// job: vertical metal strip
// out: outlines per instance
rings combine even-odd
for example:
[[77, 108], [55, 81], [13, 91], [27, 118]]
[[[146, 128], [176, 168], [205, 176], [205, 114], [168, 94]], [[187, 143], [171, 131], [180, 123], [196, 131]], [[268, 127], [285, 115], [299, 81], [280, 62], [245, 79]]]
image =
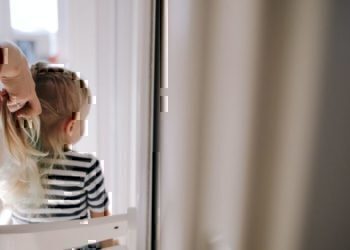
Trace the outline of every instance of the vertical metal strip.
[[160, 121], [160, 90], [162, 79], [162, 40], [163, 14], [163, 0], [155, 0], [155, 35], [154, 66], [154, 98], [153, 135], [153, 145], [152, 178], [152, 217], [151, 226], [152, 224], [151, 233], [151, 249], [154, 250], [158, 249], [159, 221], [159, 165], [160, 153], [159, 149]]

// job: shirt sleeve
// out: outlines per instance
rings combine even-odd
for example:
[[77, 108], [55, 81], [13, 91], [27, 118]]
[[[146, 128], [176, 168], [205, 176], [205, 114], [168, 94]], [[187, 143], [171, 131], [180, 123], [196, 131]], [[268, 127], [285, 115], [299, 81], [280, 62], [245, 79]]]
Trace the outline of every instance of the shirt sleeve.
[[100, 164], [99, 159], [93, 159], [92, 164], [88, 171], [86, 176], [84, 185], [85, 187], [85, 191], [87, 195], [87, 199], [88, 209], [93, 212], [103, 212], [108, 209], [108, 204], [109, 202], [107, 193], [105, 187], [104, 182], [104, 178]]

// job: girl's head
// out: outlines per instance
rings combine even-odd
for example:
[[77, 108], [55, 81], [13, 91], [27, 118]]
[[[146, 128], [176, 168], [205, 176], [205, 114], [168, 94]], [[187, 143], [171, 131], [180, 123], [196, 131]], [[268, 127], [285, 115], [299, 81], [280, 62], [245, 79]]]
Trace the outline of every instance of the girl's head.
[[31, 70], [33, 78], [36, 84], [36, 91], [42, 106], [42, 113], [40, 119], [41, 126], [39, 140], [39, 149], [44, 152], [58, 156], [62, 155], [65, 146], [76, 143], [80, 139], [84, 132], [84, 122], [88, 114], [90, 106], [89, 103], [89, 91], [84, 81], [78, 77], [76, 73], [63, 68], [56, 67], [52, 67], [44, 63], [38, 63], [32, 66]]

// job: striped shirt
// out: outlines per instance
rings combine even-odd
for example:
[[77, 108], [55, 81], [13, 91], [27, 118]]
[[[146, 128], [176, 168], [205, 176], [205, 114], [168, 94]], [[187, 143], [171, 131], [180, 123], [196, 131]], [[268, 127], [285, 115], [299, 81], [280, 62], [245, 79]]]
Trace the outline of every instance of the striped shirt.
[[43, 185], [45, 193], [45, 199], [41, 208], [13, 208], [12, 219], [13, 224], [23, 224], [62, 221], [69, 220], [77, 220], [89, 218], [89, 212], [104, 212], [108, 206], [108, 197], [105, 189], [103, 173], [98, 159], [91, 155], [82, 154], [71, 151], [65, 153], [66, 159], [56, 160], [47, 175], [47, 182]]

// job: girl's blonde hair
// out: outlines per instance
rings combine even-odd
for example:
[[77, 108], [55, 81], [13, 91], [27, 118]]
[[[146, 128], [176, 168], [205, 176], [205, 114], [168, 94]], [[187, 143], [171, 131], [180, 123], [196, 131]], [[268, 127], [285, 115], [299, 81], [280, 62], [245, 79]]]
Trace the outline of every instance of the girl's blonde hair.
[[3, 157], [0, 167], [0, 199], [7, 205], [11, 205], [15, 204], [19, 206], [37, 206], [40, 199], [43, 195], [43, 191], [40, 182], [39, 172], [37, 166], [37, 159], [45, 155], [36, 149], [35, 146], [38, 141], [38, 137], [40, 129], [39, 117], [35, 117], [31, 120], [22, 119], [18, 119], [15, 114], [11, 113], [10, 112], [7, 107], [7, 97], [4, 97], [1, 109], [1, 117], [0, 130], [2, 134], [2, 145], [0, 145]]
[[76, 73], [63, 68], [50, 66], [44, 63], [38, 63], [32, 66], [31, 70], [33, 78], [36, 84], [36, 91], [42, 107], [42, 112], [40, 116], [41, 125], [40, 132], [39, 141], [37, 148], [41, 151], [49, 153], [54, 158], [60, 158], [64, 157], [63, 153], [64, 149], [64, 143], [63, 124], [70, 119], [79, 119], [79, 114], [84, 104], [88, 102], [89, 91], [84, 81], [78, 77]]
[[76, 73], [66, 69], [58, 67], [52, 67], [45, 63], [38, 62], [31, 67], [31, 73], [36, 85], [36, 91], [42, 107], [42, 112], [40, 116], [40, 122], [38, 116], [29, 122], [24, 120], [17, 120], [14, 115], [9, 112], [4, 103], [2, 110], [2, 118], [3, 130], [6, 145], [9, 150], [12, 159], [2, 168], [3, 173], [0, 172], [0, 176], [8, 178], [1, 181], [4, 191], [0, 191], [1, 198], [10, 205], [38, 206], [42, 203], [44, 196], [43, 185], [44, 177], [52, 164], [46, 162], [44, 156], [49, 155], [51, 159], [64, 158], [64, 135], [63, 124], [70, 119], [77, 119], [84, 104], [88, 102], [89, 98], [89, 91], [84, 81], [78, 77]]

